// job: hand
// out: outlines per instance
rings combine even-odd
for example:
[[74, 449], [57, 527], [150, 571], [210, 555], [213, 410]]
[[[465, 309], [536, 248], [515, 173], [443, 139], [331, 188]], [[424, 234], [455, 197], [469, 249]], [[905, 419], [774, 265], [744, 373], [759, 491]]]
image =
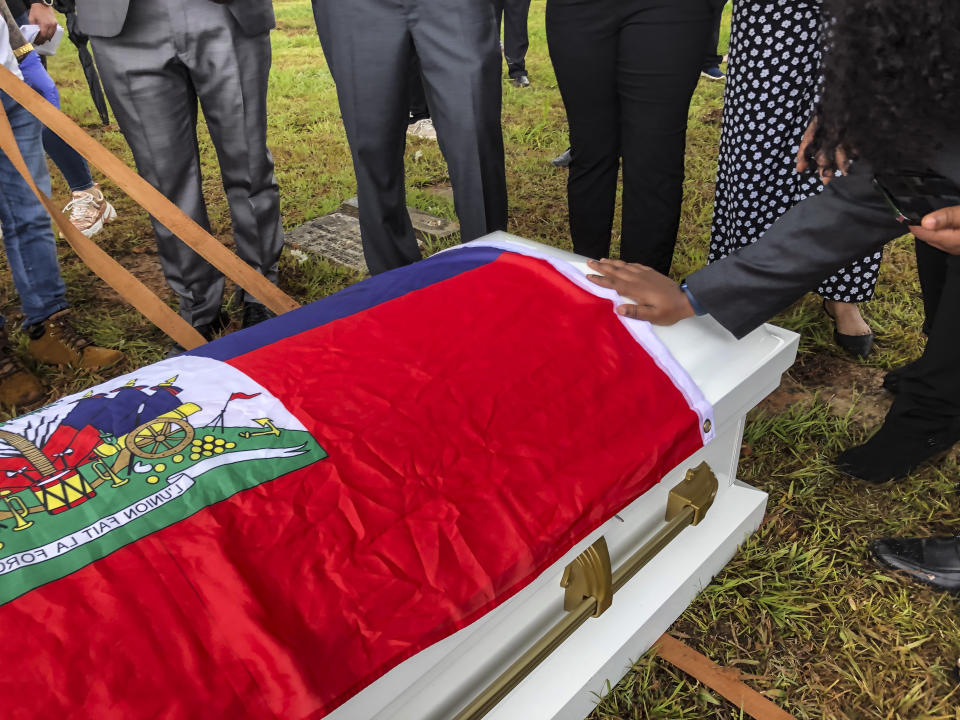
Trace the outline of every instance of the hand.
[[34, 3], [30, 5], [28, 17], [29, 24], [36, 25], [39, 27], [39, 31], [33, 42], [36, 45], [41, 44], [51, 39], [55, 34], [58, 24], [52, 7], [41, 3]]
[[[816, 115], [810, 122], [802, 138], [797, 154], [796, 170], [800, 173], [806, 172], [809, 167], [807, 156], [807, 148], [814, 139], [818, 125], [818, 120]], [[826, 157], [823, 152], [819, 152], [816, 157], [818, 168], [818, 173], [822, 183], [826, 185], [835, 177], [835, 171], [827, 167]], [[834, 163], [841, 172], [845, 173], [849, 170], [850, 160], [842, 148], [838, 148], [835, 154]]]
[[603, 259], [598, 261], [590, 260], [587, 266], [603, 275], [587, 275], [588, 279], [595, 284], [615, 291], [622, 296], [635, 301], [638, 305], [624, 304], [617, 307], [618, 314], [635, 319], [646, 320], [658, 325], [671, 325], [695, 314], [686, 295], [674, 281], [650, 268], [639, 264], [629, 264], [620, 260]]
[[952, 206], [931, 213], [922, 218], [922, 226], [911, 226], [910, 229], [916, 238], [952, 255], [960, 255], [960, 206]]

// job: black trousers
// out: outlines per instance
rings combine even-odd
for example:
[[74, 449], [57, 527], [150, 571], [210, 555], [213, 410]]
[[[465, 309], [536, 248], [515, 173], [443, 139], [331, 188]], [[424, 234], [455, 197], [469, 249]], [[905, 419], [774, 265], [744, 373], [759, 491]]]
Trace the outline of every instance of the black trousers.
[[928, 342], [922, 355], [917, 361], [899, 371], [900, 380], [898, 393], [886, 419], [904, 421], [911, 429], [924, 434], [943, 430], [960, 420], [960, 315], [957, 311], [960, 306], [960, 256], [950, 255], [917, 240], [916, 249], [918, 270], [921, 284], [926, 318], [924, 329], [928, 335]]
[[498, 26], [503, 28], [503, 54], [508, 66], [508, 74], [512, 79], [526, 74], [525, 59], [529, 44], [528, 31], [528, 19], [530, 0], [492, 0], [497, 16]]
[[671, 264], [681, 209], [687, 115], [714, 17], [710, 0], [548, 0], [546, 26], [550, 53], [567, 113], [573, 158], [568, 180], [570, 227], [575, 252], [592, 257], [609, 255], [620, 161], [623, 167], [623, 209], [620, 258], [667, 272]]
[[409, 105], [409, 118], [408, 122], [411, 124], [423, 119], [431, 118], [426, 98], [426, 93], [424, 87], [419, 58], [414, 52], [410, 60], [410, 67], [408, 75]]
[[728, 0], [710, 0], [714, 14], [714, 22], [712, 35], [707, 43], [701, 70], [706, 70], [710, 68], [719, 66], [722, 61], [722, 57], [718, 50], [723, 10]]

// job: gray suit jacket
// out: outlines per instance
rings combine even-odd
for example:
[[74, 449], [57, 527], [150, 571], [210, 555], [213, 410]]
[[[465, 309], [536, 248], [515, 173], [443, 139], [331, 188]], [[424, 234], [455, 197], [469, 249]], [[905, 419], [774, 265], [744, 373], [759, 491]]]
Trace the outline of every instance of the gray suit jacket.
[[[821, 194], [800, 203], [783, 216], [756, 242], [688, 276], [687, 287], [705, 310], [739, 339], [816, 287], [822, 281], [853, 260], [861, 260], [879, 250], [888, 242], [909, 232], [906, 226], [896, 221], [893, 212], [872, 184], [873, 172], [865, 162], [854, 163], [848, 175], [834, 179]], [[950, 139], [928, 164], [932, 170], [951, 179], [960, 187], [960, 140], [960, 136]]]
[[[77, 0], [77, 17], [80, 30], [87, 35], [94, 37], [115, 37], [123, 30], [130, 1], [151, 2], [151, 0]], [[231, 0], [227, 6], [237, 21], [244, 35], [251, 37], [267, 32], [275, 26], [275, 18], [271, 0]], [[191, 2], [213, 1], [211, 0], [187, 0]]]

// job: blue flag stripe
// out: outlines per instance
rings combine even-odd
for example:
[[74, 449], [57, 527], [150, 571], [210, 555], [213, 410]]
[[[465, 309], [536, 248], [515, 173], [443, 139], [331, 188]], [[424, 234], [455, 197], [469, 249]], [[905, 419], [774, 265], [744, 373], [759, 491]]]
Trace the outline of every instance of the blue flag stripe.
[[465, 247], [457, 251], [440, 253], [420, 262], [369, 278], [330, 296], [251, 328], [233, 333], [185, 354], [225, 361], [280, 340], [363, 311], [406, 294], [493, 262], [502, 254], [503, 250], [486, 247]]

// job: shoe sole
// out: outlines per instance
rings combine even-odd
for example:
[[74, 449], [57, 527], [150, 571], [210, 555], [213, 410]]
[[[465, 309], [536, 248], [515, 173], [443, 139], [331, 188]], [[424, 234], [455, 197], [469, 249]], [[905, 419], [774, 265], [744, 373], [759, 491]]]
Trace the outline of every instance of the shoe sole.
[[726, 76], [716, 77], [703, 72], [701, 72], [700, 76], [714, 81], [724, 81], [726, 78]]
[[[117, 219], [118, 214], [112, 204], [106, 202], [106, 207], [103, 214], [89, 229], [79, 231], [86, 237], [89, 238], [97, 234], [102, 230], [104, 225]], [[65, 234], [61, 231], [59, 235], [61, 239], [65, 239]]]
[[903, 574], [912, 580], [928, 586], [940, 591], [949, 593], [953, 595], [960, 595], [960, 573], [949, 585], [944, 585], [937, 582], [938, 576], [916, 569], [902, 566], [889, 562], [883, 558], [870, 553], [871, 557], [877, 565], [885, 569], [891, 570]]

